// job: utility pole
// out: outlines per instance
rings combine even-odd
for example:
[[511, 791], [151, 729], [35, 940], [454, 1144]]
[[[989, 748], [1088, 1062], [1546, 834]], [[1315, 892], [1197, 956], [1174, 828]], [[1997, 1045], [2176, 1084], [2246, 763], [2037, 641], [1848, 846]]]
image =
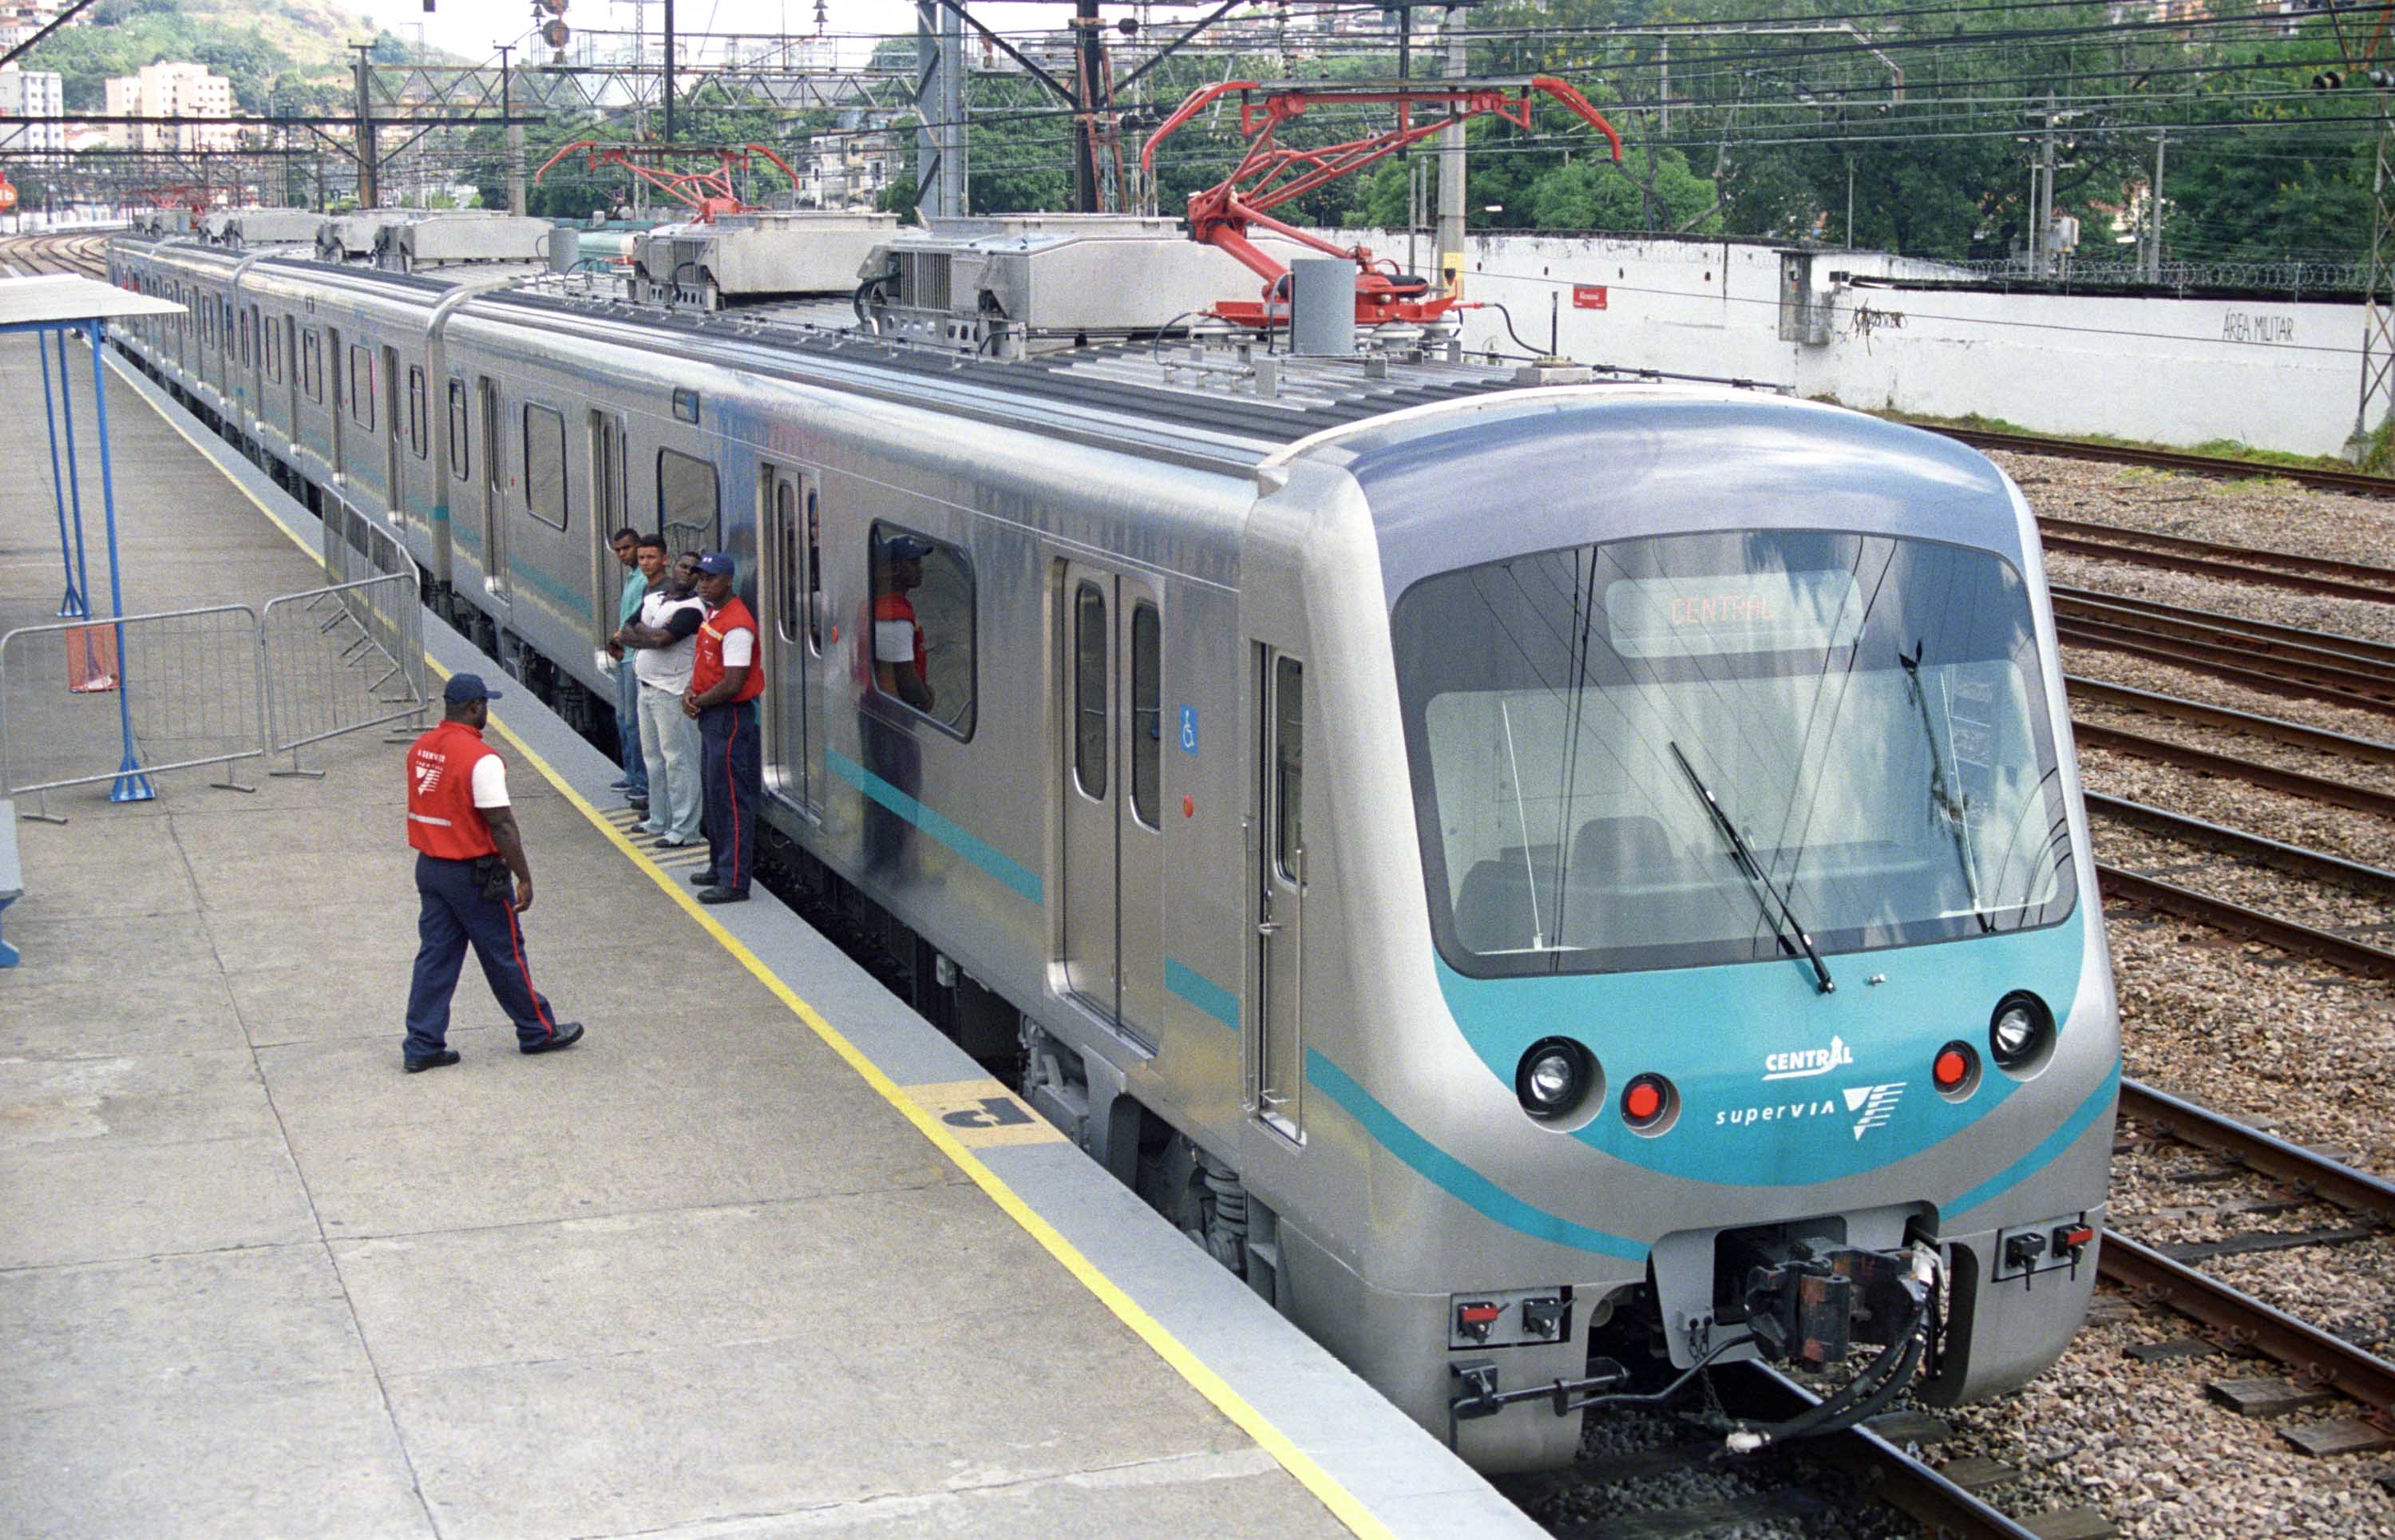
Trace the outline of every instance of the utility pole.
[[2153, 173], [2149, 198], [2147, 269], [2144, 274], [2150, 283], [2160, 284], [2163, 259], [2163, 179], [2167, 134], [2165, 130], [2156, 132]]
[[663, 46], [662, 78], [663, 141], [669, 145], [675, 140], [675, 33], [673, 0], [663, 0]]
[[359, 193], [361, 208], [380, 207], [378, 153], [376, 130], [371, 116], [370, 82], [371, 44], [351, 45], [357, 55], [354, 71], [356, 122], [356, 146], [360, 166]]
[[966, 66], [961, 17], [936, 0], [917, 0], [918, 57], [916, 103], [920, 118], [917, 139], [918, 209], [927, 216], [960, 216], [969, 212], [964, 96]]
[[[1463, 123], [1454, 122], [1441, 130], [1439, 156], [1439, 200], [1436, 240], [1441, 284], [1448, 293], [1461, 293], [1464, 267], [1466, 152]], [[1462, 79], [1467, 73], [1466, 45], [1458, 10], [1450, 7], [1441, 21], [1447, 35], [1446, 76], [1453, 81]]]
[[1081, 212], [1098, 212], [1101, 202], [1098, 123], [1097, 116], [1103, 86], [1100, 27], [1097, 0], [1077, 0], [1073, 21], [1077, 63], [1076, 91], [1080, 110], [1076, 118], [1075, 144], [1076, 209]]
[[519, 217], [526, 215], [527, 199], [524, 177], [524, 130], [512, 111], [510, 45], [502, 45], [497, 46], [501, 57], [502, 116], [505, 121], [509, 208], [510, 214]]

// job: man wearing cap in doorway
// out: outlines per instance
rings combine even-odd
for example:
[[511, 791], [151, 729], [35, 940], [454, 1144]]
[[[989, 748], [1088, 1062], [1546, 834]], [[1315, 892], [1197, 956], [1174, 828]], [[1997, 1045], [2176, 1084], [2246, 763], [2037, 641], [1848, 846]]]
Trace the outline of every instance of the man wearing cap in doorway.
[[734, 591], [735, 565], [731, 555], [718, 551], [700, 556], [698, 592], [709, 610], [698, 631], [684, 710], [699, 722], [703, 749], [704, 826], [711, 851], [708, 868], [692, 878], [704, 888], [697, 897], [705, 904], [746, 901], [755, 857], [756, 816], [761, 790], [761, 755], [755, 701], [764, 689], [756, 620]]
[[407, 1010], [403, 1063], [409, 1074], [457, 1064], [461, 1055], [445, 1045], [451, 1001], [467, 949], [471, 945], [494, 996], [514, 1024], [523, 1054], [542, 1054], [570, 1047], [585, 1033], [580, 1023], [557, 1023], [549, 1003], [533, 986], [524, 939], [517, 916], [530, 909], [535, 895], [528, 862], [508, 795], [503, 760], [483, 741], [490, 699], [497, 696], [476, 674], [459, 673], [444, 688], [444, 721], [418, 738], [406, 756], [408, 843], [418, 852], [419, 943]]

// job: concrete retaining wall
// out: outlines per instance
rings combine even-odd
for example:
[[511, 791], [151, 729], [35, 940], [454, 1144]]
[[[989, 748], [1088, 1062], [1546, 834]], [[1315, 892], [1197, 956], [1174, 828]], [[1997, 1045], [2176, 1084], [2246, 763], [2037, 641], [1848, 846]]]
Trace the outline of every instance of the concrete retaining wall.
[[[1825, 311], [1825, 341], [1781, 340], [1781, 247], [1744, 243], [1497, 235], [1470, 240], [1466, 298], [1505, 305], [1523, 341], [1581, 360], [1755, 378], [1857, 406], [1944, 416], [1988, 415], [2046, 432], [2111, 434], [2186, 446], [2219, 438], [2298, 453], [2337, 453], [2354, 426], [2363, 313], [2356, 303], [2040, 295], [1893, 289], [1833, 279], [1832, 274], [1925, 280], [1954, 275], [1939, 264], [1859, 251], [1813, 254], [1813, 302]], [[1469, 345], [1511, 347], [1497, 312], [1469, 312], [1464, 331]], [[1340, 234], [1403, 257], [1402, 231]]]

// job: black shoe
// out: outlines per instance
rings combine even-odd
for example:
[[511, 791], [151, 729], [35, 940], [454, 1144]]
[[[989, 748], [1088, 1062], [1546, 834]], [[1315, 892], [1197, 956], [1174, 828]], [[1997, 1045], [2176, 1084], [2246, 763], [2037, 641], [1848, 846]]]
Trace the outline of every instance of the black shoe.
[[457, 1050], [444, 1048], [431, 1055], [418, 1058], [407, 1058], [404, 1060], [405, 1072], [411, 1074], [455, 1065], [460, 1062], [461, 1055]]
[[525, 1055], [535, 1055], [560, 1051], [572, 1047], [585, 1035], [585, 1029], [581, 1023], [565, 1023], [557, 1026], [550, 1036], [538, 1042], [520, 1044], [520, 1051]]
[[750, 895], [746, 888], [736, 890], [718, 885], [708, 887], [696, 896], [699, 902], [709, 905], [716, 905], [748, 901]]
[[629, 808], [644, 812], [648, 810], [650, 803], [649, 798], [643, 795], [627, 795], [625, 799], [626, 805]]
[[719, 883], [719, 875], [712, 868], [691, 874], [689, 881], [694, 884], [703, 888], [712, 888]]

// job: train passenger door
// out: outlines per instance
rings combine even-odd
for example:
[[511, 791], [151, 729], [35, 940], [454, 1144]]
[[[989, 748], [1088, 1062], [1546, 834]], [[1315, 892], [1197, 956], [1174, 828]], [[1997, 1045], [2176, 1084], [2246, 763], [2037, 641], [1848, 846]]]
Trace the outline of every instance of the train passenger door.
[[1065, 707], [1060, 778], [1063, 799], [1061, 954], [1066, 989], [1084, 1004], [1144, 1043], [1154, 1043], [1162, 1009], [1161, 658], [1160, 597], [1153, 582], [1143, 578], [1067, 562], [1064, 567], [1061, 699]]
[[336, 476], [340, 477], [347, 468], [344, 452], [346, 437], [344, 418], [349, 408], [349, 372], [342, 335], [339, 329], [328, 326], [325, 330], [323, 366], [327, 377], [326, 399], [329, 407], [331, 464]]
[[483, 455], [483, 511], [485, 549], [485, 590], [496, 598], [506, 604], [510, 591], [506, 544], [506, 451], [502, 408], [498, 388], [492, 377], [477, 377], [478, 417]]
[[613, 553], [614, 532], [628, 525], [624, 418], [618, 413], [595, 408], [589, 413], [588, 427], [591, 495], [589, 526], [591, 545], [594, 645], [603, 646], [617, 629], [623, 571]]
[[761, 462], [759, 525], [762, 535], [763, 581], [759, 584], [769, 612], [760, 617], [765, 643], [765, 787], [797, 809], [814, 815], [819, 809], [824, 730], [821, 670], [820, 504], [818, 480], [804, 472]]
[[386, 345], [381, 350], [383, 387], [383, 422], [385, 445], [385, 503], [394, 523], [404, 526], [405, 518], [404, 502], [401, 494], [402, 457], [402, 437], [407, 400], [396, 348]]
[[1254, 649], [1253, 697], [1256, 703], [1256, 812], [1250, 821], [1254, 883], [1253, 1000], [1250, 1045], [1250, 1098], [1256, 1117], [1291, 1138], [1302, 1138], [1303, 1035], [1302, 1004], [1305, 848], [1302, 812], [1303, 745], [1303, 670], [1301, 661], [1260, 643]]

